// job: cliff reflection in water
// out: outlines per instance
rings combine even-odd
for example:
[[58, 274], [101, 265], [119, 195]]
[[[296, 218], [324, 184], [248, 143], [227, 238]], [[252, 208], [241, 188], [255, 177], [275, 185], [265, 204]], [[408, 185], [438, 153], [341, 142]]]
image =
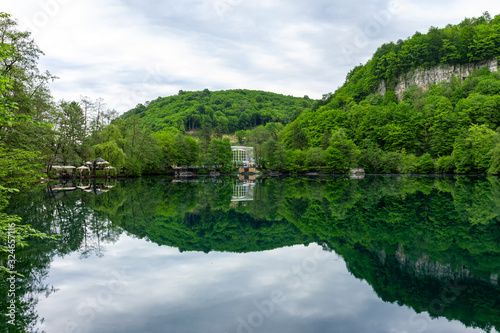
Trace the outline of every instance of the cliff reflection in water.
[[[366, 280], [382, 300], [412, 307], [417, 313], [428, 312], [431, 316], [459, 320], [467, 326], [500, 330], [500, 289], [498, 285], [500, 270], [500, 183], [497, 177], [480, 178], [462, 177], [367, 177], [362, 180], [339, 178], [310, 179], [282, 178], [243, 183], [232, 179], [178, 182], [162, 179], [146, 178], [119, 182], [108, 191], [97, 194], [80, 191], [62, 191], [50, 196], [42, 189], [19, 196], [11, 210], [21, 216], [25, 222], [45, 232], [62, 234], [59, 241], [40, 241], [20, 254], [19, 271], [26, 276], [21, 287], [27, 293], [36, 289], [34, 285], [42, 281], [52, 257], [78, 251], [82, 256], [105, 255], [105, 244], [114, 242], [123, 231], [158, 244], [176, 247], [181, 251], [227, 251], [240, 253], [266, 250], [299, 244], [320, 243], [333, 250], [344, 258], [351, 273], [357, 278]], [[38, 285], [37, 289], [50, 293], [50, 287]]]

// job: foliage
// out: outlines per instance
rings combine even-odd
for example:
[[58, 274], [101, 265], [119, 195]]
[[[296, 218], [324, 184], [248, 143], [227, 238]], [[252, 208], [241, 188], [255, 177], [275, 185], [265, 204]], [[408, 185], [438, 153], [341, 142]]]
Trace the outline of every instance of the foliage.
[[86, 145], [85, 122], [83, 110], [77, 102], [72, 102], [60, 101], [54, 111], [52, 120], [55, 132], [53, 135], [53, 152], [46, 163], [50, 165], [55, 162], [55, 157], [60, 156], [62, 165], [80, 165], [84, 162], [85, 150], [87, 149]]
[[143, 125], [150, 127], [154, 132], [170, 127], [183, 131], [198, 131], [204, 126], [214, 129], [221, 133], [231, 133], [270, 123], [291, 123], [297, 116], [311, 105], [311, 100], [304, 98], [299, 98], [261, 91], [243, 90], [212, 91], [206, 90], [195, 92], [180, 91], [178, 95], [174, 96], [159, 98], [153, 101], [138, 105], [133, 109], [120, 116], [125, 119], [135, 115], [139, 116]]
[[488, 174], [496, 174], [496, 175], [500, 174], [500, 143], [496, 143], [496, 144], [490, 153], [491, 155], [491, 164], [489, 169], [488, 170]]
[[[33, 139], [30, 135], [42, 133], [48, 128], [41, 126], [42, 114], [45, 110], [48, 98], [45, 84], [47, 77], [39, 74], [35, 64], [40, 51], [29, 37], [29, 33], [24, 33], [14, 30], [16, 22], [12, 20], [8, 14], [0, 13], [0, 34], [1, 38], [0, 49], [0, 194], [0, 252], [7, 252], [12, 251], [17, 247], [23, 247], [27, 245], [26, 240], [31, 237], [43, 238], [47, 236], [35, 230], [28, 225], [21, 225], [21, 220], [18, 216], [6, 214], [4, 210], [9, 201], [11, 194], [29, 187], [33, 181], [41, 175], [41, 167], [40, 152], [34, 149]], [[3, 278], [5, 273], [12, 271], [3, 265], [7, 262], [3, 259], [0, 268], [0, 273]]]
[[93, 147], [94, 153], [95, 156], [99, 156], [106, 160], [113, 166], [120, 170], [123, 165], [125, 164], [125, 160], [126, 156], [122, 149], [118, 147], [117, 143], [114, 141], [108, 141], [97, 145]]
[[500, 38], [500, 15], [493, 18], [487, 13], [477, 18], [468, 18], [457, 25], [448, 25], [443, 28], [431, 27], [426, 35], [418, 32], [405, 40], [400, 40], [382, 45], [374, 54], [372, 58], [364, 65], [357, 66], [347, 75], [345, 84], [327, 99], [336, 108], [346, 106], [352, 101], [359, 102], [371, 94], [377, 92], [381, 80], [386, 80], [388, 88], [393, 88], [396, 84], [399, 77], [417, 68], [431, 68], [439, 65], [450, 64], [463, 64], [491, 59], [499, 56]]
[[418, 173], [426, 174], [429, 173], [433, 173], [435, 169], [434, 161], [429, 153], [424, 154], [418, 158], [417, 164], [416, 168], [417, 166]]
[[[10, 148], [14, 148], [32, 151], [40, 151], [47, 155], [50, 151], [51, 145], [51, 128], [46, 126], [39, 126], [40, 123], [48, 123], [51, 117], [52, 103], [48, 83], [55, 78], [49, 73], [40, 73], [37, 64], [39, 58], [43, 53], [31, 38], [30, 33], [17, 30], [17, 22], [11, 18], [9, 14], [0, 13], [0, 87], [0, 100], [4, 107], [0, 110], [0, 117], [7, 122], [0, 124], [0, 140]], [[11, 122], [12, 117], [23, 118], [32, 121], [23, 121]]]
[[436, 162], [435, 168], [438, 173], [444, 173], [442, 174], [448, 173], [452, 173], [455, 169], [455, 164], [454, 160], [452, 156], [441, 156]]
[[213, 138], [210, 142], [207, 152], [204, 157], [204, 165], [209, 166], [218, 166], [223, 169], [230, 167], [232, 163], [232, 154], [230, 140], [226, 138], [221, 139]]
[[356, 144], [352, 140], [348, 138], [345, 130], [341, 128], [332, 133], [327, 147], [331, 147], [335, 149], [339, 152], [344, 160], [347, 167], [356, 167], [358, 163], [360, 152]]
[[467, 132], [457, 138], [454, 145], [453, 156], [455, 163], [457, 173], [486, 173], [491, 164], [491, 152], [496, 142], [500, 142], [500, 135], [484, 125], [472, 125]]
[[[443, 29], [431, 28], [428, 34], [417, 34], [405, 41], [383, 45], [367, 64], [358, 66], [349, 73], [346, 83], [333, 94], [326, 95], [324, 99], [302, 114], [293, 122], [287, 125], [280, 136], [286, 150], [305, 150], [320, 147], [326, 151], [331, 136], [338, 131], [343, 130], [345, 140], [349, 140], [359, 149], [359, 165], [368, 172], [379, 173], [431, 173], [435, 171], [434, 161], [439, 161], [436, 169], [440, 172], [478, 173], [495, 172], [491, 156], [496, 140], [493, 131], [500, 127], [500, 74], [484, 68], [476, 71], [466, 79], [456, 78], [448, 82], [437, 82], [426, 90], [413, 86], [409, 87], [400, 102], [395, 98], [394, 87], [397, 79], [409, 71], [421, 67], [429, 68], [445, 64], [461, 64], [491, 59], [500, 55], [498, 44], [500, 29], [500, 15], [492, 19], [486, 14], [478, 19], [468, 19], [456, 26], [450, 25]], [[388, 81], [385, 97], [378, 95], [378, 86], [382, 79]], [[484, 45], [484, 54], [475, 51], [478, 43]], [[351, 161], [350, 167], [357, 165]]]

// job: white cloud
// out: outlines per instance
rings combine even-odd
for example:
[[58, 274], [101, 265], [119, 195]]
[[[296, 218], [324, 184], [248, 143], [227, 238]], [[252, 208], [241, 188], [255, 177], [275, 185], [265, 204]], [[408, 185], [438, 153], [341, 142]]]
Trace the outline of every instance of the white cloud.
[[[388, 0], [376, 2], [323, 0], [312, 2], [303, 0], [292, 2], [281, 0], [267, 1], [215, 0], [165, 1], [161, 2], [128, 0], [89, 1], [63, 0], [26, 0], [22, 1], [4, 1], [3, 10], [10, 13], [33, 32], [36, 41], [46, 54], [40, 61], [40, 66], [61, 78], [51, 86], [56, 99], [78, 99], [80, 95], [104, 98], [110, 108], [123, 112], [139, 103], [185, 90], [246, 88], [264, 90], [299, 96], [308, 95], [313, 98], [320, 98], [322, 94], [333, 91], [343, 83], [346, 74], [352, 67], [367, 60], [380, 44], [409, 37], [417, 30], [425, 32], [431, 26], [443, 26], [449, 23], [457, 23], [467, 16], [477, 16], [487, 10], [493, 15], [500, 13], [500, 3], [491, 0], [467, 1], [443, 1]], [[359, 38], [368, 31], [368, 38]], [[391, 12], [388, 20], [384, 13]]]

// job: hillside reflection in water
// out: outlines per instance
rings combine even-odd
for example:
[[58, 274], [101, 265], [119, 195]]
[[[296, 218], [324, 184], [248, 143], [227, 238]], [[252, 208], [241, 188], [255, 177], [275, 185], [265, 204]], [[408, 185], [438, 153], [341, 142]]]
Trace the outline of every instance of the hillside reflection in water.
[[497, 177], [399, 177], [352, 179], [341, 177], [308, 179], [278, 178], [255, 182], [212, 178], [177, 183], [165, 178], [147, 178], [95, 185], [88, 187], [69, 184], [69, 191], [57, 187], [36, 189], [16, 197], [10, 210], [41, 231], [63, 235], [58, 241], [38, 241], [20, 253], [16, 269], [26, 277], [18, 280], [19, 291], [29, 302], [18, 302], [24, 326], [43, 329], [47, 332], [338, 332], [391, 331], [426, 332], [458, 332], [499, 330], [500, 290], [498, 284], [500, 269], [500, 183]]

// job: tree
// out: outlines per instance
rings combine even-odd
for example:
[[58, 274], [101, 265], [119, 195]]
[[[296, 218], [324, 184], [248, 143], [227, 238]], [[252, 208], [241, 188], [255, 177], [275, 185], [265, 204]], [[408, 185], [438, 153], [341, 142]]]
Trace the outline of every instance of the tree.
[[295, 150], [285, 150], [285, 167], [287, 171], [295, 172], [300, 171], [305, 167], [306, 156], [305, 152], [299, 149]]
[[457, 138], [454, 145], [454, 149], [452, 155], [455, 161], [456, 169], [457, 173], [484, 173], [489, 169], [492, 154], [492, 150], [500, 139], [500, 135], [487, 127], [486, 125], [471, 125], [468, 130]]
[[349, 167], [350, 165], [345, 156], [338, 148], [333, 146], [329, 146], [324, 153], [324, 158], [327, 168], [331, 170], [335, 173], [345, 173], [349, 172]]
[[105, 104], [103, 98], [99, 98], [91, 105], [93, 106], [92, 111], [94, 117], [92, 121], [91, 120], [92, 134], [93, 140], [95, 146], [98, 142], [98, 133], [102, 128], [103, 123], [102, 120], [102, 115], [104, 112]]
[[47, 113], [51, 108], [51, 103], [52, 99], [48, 85], [50, 81], [56, 79], [49, 72], [41, 73], [38, 67], [38, 59], [43, 53], [31, 38], [29, 32], [24, 32], [16, 30], [17, 26], [17, 22], [11, 19], [9, 14], [0, 13], [0, 40], [4, 45], [9, 44], [10, 52], [1, 58], [0, 74], [10, 79], [11, 85], [9, 92], [9, 99], [17, 104], [18, 108], [15, 113], [31, 115], [34, 120], [42, 121], [46, 119]]
[[453, 149], [453, 144], [456, 137], [459, 133], [460, 116], [453, 108], [451, 101], [445, 97], [435, 97], [437, 98], [429, 99], [435, 108], [432, 123], [432, 125], [429, 130], [431, 134], [431, 145], [434, 156], [450, 155]]
[[247, 137], [248, 137], [249, 131], [244, 130], [240, 130], [235, 132], [235, 135], [239, 144], [242, 145]]
[[125, 165], [126, 172], [131, 175], [141, 175], [143, 171], [150, 168], [159, 163], [159, 159], [161, 155], [161, 148], [149, 130], [142, 127], [137, 116], [133, 116], [128, 118], [120, 124], [122, 133], [124, 134], [125, 145], [123, 150], [126, 156]]
[[[356, 145], [352, 140], [348, 139], [346, 132], [343, 128], [333, 131], [329, 142], [329, 146], [334, 148], [340, 152], [348, 167], [355, 167], [357, 166], [360, 154], [360, 151]], [[333, 149], [331, 152], [334, 153]]]
[[193, 165], [197, 162], [199, 158], [200, 150], [197, 142], [192, 138], [188, 136], [184, 136], [179, 132], [175, 137], [176, 143], [177, 159], [176, 164], [185, 165]]
[[321, 148], [317, 147], [313, 147], [313, 148], [308, 149], [306, 153], [306, 158], [305, 162], [308, 167], [311, 168], [323, 167], [325, 164], [325, 160], [323, 155], [323, 151]]
[[455, 170], [454, 159], [450, 156], [440, 156], [436, 162], [435, 168], [438, 173], [444, 173], [442, 174], [451, 173]]
[[89, 97], [85, 96], [80, 96], [80, 104], [83, 110], [84, 114], [84, 131], [85, 135], [89, 135], [88, 131], [89, 117], [94, 104], [93, 103]]
[[[37, 122], [32, 120], [31, 116], [16, 114], [18, 110], [18, 104], [12, 100], [13, 78], [5, 72], [0, 72], [0, 137], [2, 141], [0, 145], [0, 253], [13, 253], [16, 247], [23, 247], [27, 245], [26, 240], [31, 237], [46, 238], [47, 235], [39, 232], [27, 225], [22, 225], [19, 216], [9, 215], [3, 212], [9, 201], [11, 194], [28, 187], [30, 183], [41, 175], [41, 168], [40, 152], [6, 147], [4, 141], [6, 129], [14, 128], [25, 125], [32, 126], [41, 125]], [[4, 35], [3, 43], [0, 43], [0, 61], [5, 64], [14, 52], [14, 47], [6, 42], [5, 36], [6, 30], [1, 30]], [[7, 272], [11, 273], [13, 267], [9, 266], [9, 261], [3, 261], [0, 265], [0, 274]], [[1, 27], [4, 28], [5, 21], [11, 21], [7, 14], [0, 13]]]
[[263, 160], [265, 163], [266, 168], [276, 170], [283, 170], [286, 162], [285, 161], [286, 157], [284, 148], [281, 142], [278, 141], [273, 138], [270, 139], [263, 144], [262, 150], [263, 152]]
[[424, 174], [433, 173], [435, 170], [435, 165], [433, 160], [430, 154], [426, 153], [424, 154], [418, 158], [417, 167], [418, 172]]
[[361, 147], [360, 164], [367, 172], [375, 173], [379, 172], [382, 162], [382, 151], [377, 143], [372, 142], [370, 139], [365, 139], [362, 143]]
[[[10, 148], [14, 148], [32, 151], [40, 151], [46, 155], [53, 153], [51, 144], [52, 132], [48, 126], [37, 126], [42, 123], [47, 123], [51, 120], [53, 106], [48, 83], [55, 78], [47, 72], [42, 74], [38, 68], [38, 59], [43, 53], [30, 37], [30, 32], [17, 31], [17, 22], [11, 19], [9, 14], [0, 13], [0, 78], [0, 84], [8, 83], [0, 92], [0, 99], [4, 101], [7, 111], [3, 112], [2, 116], [7, 122], [0, 125], [0, 140]], [[8, 117], [26, 117], [32, 121], [9, 122]]]
[[104, 159], [119, 170], [125, 165], [126, 156], [122, 149], [118, 147], [117, 143], [113, 140], [96, 145], [93, 148], [95, 158], [100, 157]]
[[200, 147], [202, 152], [206, 152], [209, 146], [212, 134], [213, 131], [211, 127], [205, 124], [204, 124], [201, 129], [200, 134], [199, 132], [200, 143]]
[[177, 130], [173, 129], [165, 129], [151, 135], [157, 140], [162, 152], [161, 163], [162, 168], [168, 168], [169, 166], [178, 164], [181, 165], [181, 163], [178, 158], [179, 153], [176, 138]]
[[247, 138], [248, 145], [252, 146], [254, 149], [254, 156], [258, 163], [262, 163], [259, 161], [264, 158], [263, 149], [263, 144], [272, 138], [272, 133], [269, 129], [264, 126], [260, 125], [251, 130]]
[[495, 144], [494, 148], [492, 149], [490, 153], [491, 157], [491, 162], [490, 166], [488, 170], [488, 174], [493, 174], [497, 175], [500, 174], [500, 142]]
[[47, 165], [50, 167], [52, 164], [56, 155], [60, 153], [64, 164], [80, 164], [84, 158], [84, 145], [86, 140], [84, 116], [82, 108], [75, 102], [60, 101], [54, 113], [54, 131], [53, 135], [54, 139], [54, 143], [53, 154], [48, 157]]
[[213, 138], [210, 142], [207, 152], [204, 158], [204, 164], [210, 166], [218, 166], [222, 169], [228, 168], [232, 163], [232, 153], [231, 146], [229, 138], [217, 139], [219, 138]]

